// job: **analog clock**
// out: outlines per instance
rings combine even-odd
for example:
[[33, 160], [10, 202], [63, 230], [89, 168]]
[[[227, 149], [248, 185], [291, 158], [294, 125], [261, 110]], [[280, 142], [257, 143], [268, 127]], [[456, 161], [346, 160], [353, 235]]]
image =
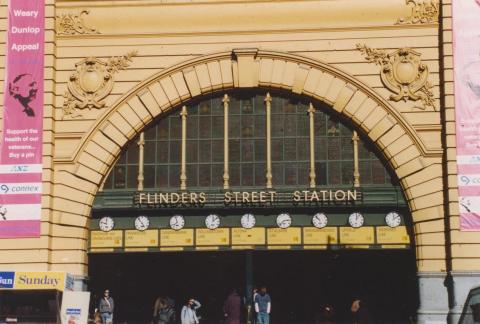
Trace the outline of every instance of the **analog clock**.
[[146, 216], [138, 216], [135, 220], [134, 224], [136, 229], [140, 231], [144, 231], [148, 229], [150, 224], [149, 218]]
[[401, 223], [401, 218], [400, 214], [394, 211], [390, 212], [385, 216], [385, 221], [388, 226], [392, 228], [398, 227]]
[[207, 228], [212, 230], [218, 228], [220, 225], [220, 219], [218, 215], [214, 214], [211, 214], [207, 216], [205, 220], [205, 224]]
[[291, 216], [287, 213], [282, 213], [278, 215], [276, 220], [278, 227], [285, 229], [286, 228], [290, 227], [290, 226], [292, 222]]
[[111, 217], [107, 216], [103, 217], [99, 220], [99, 228], [103, 231], [107, 232], [112, 230], [114, 227], [114, 221]]
[[357, 228], [361, 227], [364, 223], [364, 217], [361, 213], [357, 212], [355, 212], [349, 215], [348, 221], [351, 227], [356, 228]]
[[241, 223], [242, 227], [246, 229], [250, 229], [254, 227], [256, 223], [256, 220], [254, 215], [249, 213], [245, 214], [241, 217]]
[[328, 225], [328, 220], [327, 216], [323, 213], [317, 213], [313, 216], [312, 221], [313, 225], [318, 228], [322, 228]]
[[183, 216], [179, 215], [175, 215], [171, 217], [169, 223], [170, 223], [170, 227], [175, 230], [179, 230], [183, 228], [185, 224], [185, 220]]

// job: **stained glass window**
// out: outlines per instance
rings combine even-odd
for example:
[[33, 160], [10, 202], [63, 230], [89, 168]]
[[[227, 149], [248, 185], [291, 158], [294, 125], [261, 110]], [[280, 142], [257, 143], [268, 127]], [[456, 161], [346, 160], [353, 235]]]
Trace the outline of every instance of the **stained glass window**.
[[[230, 94], [229, 115], [229, 174], [231, 187], [249, 187], [266, 188], [266, 112], [264, 94], [243, 94]], [[278, 96], [273, 96], [271, 104], [271, 139], [272, 177], [274, 188], [289, 187], [306, 188], [309, 184], [310, 160], [310, 124], [307, 103], [296, 99]], [[204, 100], [188, 107], [186, 148], [187, 188], [223, 189], [224, 155], [224, 110], [222, 100], [222, 96]], [[319, 106], [314, 114], [314, 139], [316, 182], [318, 186], [351, 186], [353, 182], [353, 155], [352, 130], [345, 124], [326, 112]], [[182, 124], [178, 109], [145, 130], [144, 163], [144, 187], [148, 189], [178, 189], [180, 181], [181, 144]], [[104, 189], [113, 190], [136, 189], [138, 180], [139, 147], [136, 138], [120, 156], [105, 182]], [[374, 153], [371, 147], [360, 141], [359, 146], [360, 185], [380, 185], [389, 184], [391, 180], [383, 164]]]

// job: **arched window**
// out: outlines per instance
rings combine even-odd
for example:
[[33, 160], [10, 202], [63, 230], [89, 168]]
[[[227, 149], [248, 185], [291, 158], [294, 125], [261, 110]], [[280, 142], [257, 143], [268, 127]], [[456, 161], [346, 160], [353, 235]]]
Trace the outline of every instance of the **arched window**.
[[[229, 156], [228, 171], [230, 188], [266, 188], [267, 156], [267, 142], [271, 143], [271, 168], [273, 188], [291, 187], [308, 188], [310, 183], [310, 165], [312, 157], [310, 150], [310, 118], [313, 118], [315, 180], [317, 186], [353, 187], [355, 161], [353, 132], [348, 126], [329, 114], [319, 103], [311, 117], [308, 111], [310, 103], [297, 98], [285, 97], [278, 95], [272, 96], [271, 107], [271, 136], [267, 136], [266, 126], [267, 120], [265, 94], [237, 92], [229, 93], [228, 116], [225, 116], [225, 105], [222, 100], [223, 96], [215, 96], [189, 105], [186, 110], [186, 183], [188, 189], [223, 189], [225, 136], [224, 123], [228, 122], [228, 148]], [[143, 185], [144, 189], [169, 190], [178, 190], [180, 185], [182, 134], [182, 122], [179, 109], [158, 120], [158, 122], [144, 131], [144, 148]], [[104, 190], [126, 189], [135, 190], [138, 186], [139, 164], [139, 137], [131, 142], [121, 155], [109, 175], [104, 185]], [[361, 186], [382, 185], [391, 185], [391, 179], [383, 164], [371, 149], [360, 139], [358, 143], [358, 161]]]

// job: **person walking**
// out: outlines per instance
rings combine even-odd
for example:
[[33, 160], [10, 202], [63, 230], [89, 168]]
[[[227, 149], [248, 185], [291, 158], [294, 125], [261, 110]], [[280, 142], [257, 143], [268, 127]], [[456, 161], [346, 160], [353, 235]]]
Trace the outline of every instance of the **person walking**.
[[235, 288], [231, 290], [231, 292], [227, 298], [224, 303], [223, 309], [227, 324], [240, 324], [241, 310], [242, 301], [240, 296]]
[[99, 312], [102, 319], [102, 323], [105, 324], [112, 324], [113, 322], [114, 305], [114, 301], [112, 297], [111, 297], [108, 289], [107, 288], [104, 292], [104, 296], [100, 299], [98, 310], [99, 308]]
[[254, 303], [255, 303], [255, 310], [257, 313], [257, 317], [256, 324], [269, 324], [269, 320], [271, 309], [271, 299], [268, 293], [267, 292], [267, 288], [263, 285], [260, 290], [260, 293], [256, 295]]
[[192, 298], [191, 297], [183, 307], [181, 311], [181, 323], [184, 324], [198, 324], [199, 322], [196, 312], [201, 306], [201, 304], [196, 300]]

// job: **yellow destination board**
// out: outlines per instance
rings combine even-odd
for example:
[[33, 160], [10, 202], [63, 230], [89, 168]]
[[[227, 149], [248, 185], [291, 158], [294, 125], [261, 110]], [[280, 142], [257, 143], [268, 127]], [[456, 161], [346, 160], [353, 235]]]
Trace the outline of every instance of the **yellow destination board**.
[[340, 227], [340, 244], [374, 244], [374, 228], [372, 227], [350, 228], [352, 227]]
[[91, 248], [117, 247], [122, 247], [123, 231], [119, 230], [116, 230], [107, 232], [99, 231], [91, 231]]
[[377, 244], [409, 244], [410, 242], [408, 234], [405, 226], [400, 226], [395, 228], [391, 228], [386, 226], [376, 227], [377, 235]]
[[15, 272], [14, 289], [44, 290], [50, 290], [48, 289], [64, 291], [65, 287], [66, 273], [62, 272]]
[[133, 230], [125, 230], [125, 247], [154, 247], [158, 246], [158, 230], [147, 230], [143, 231]]
[[164, 247], [169, 246], [193, 246], [193, 229], [183, 229], [179, 230], [165, 229], [160, 230], [160, 246]]
[[268, 244], [279, 245], [296, 245], [301, 244], [301, 228], [291, 227], [286, 229], [274, 228], [267, 228], [267, 236]]
[[196, 229], [196, 246], [209, 246], [226, 245], [230, 245], [230, 232], [229, 228], [218, 228], [213, 230], [207, 229]]
[[306, 244], [326, 244], [324, 245], [337, 244], [338, 242], [338, 238], [337, 227], [327, 227], [320, 229], [313, 227], [304, 227], [303, 230], [303, 243]]
[[254, 228], [250, 229], [238, 228], [232, 228], [232, 245], [265, 245], [266, 239], [265, 228]]

